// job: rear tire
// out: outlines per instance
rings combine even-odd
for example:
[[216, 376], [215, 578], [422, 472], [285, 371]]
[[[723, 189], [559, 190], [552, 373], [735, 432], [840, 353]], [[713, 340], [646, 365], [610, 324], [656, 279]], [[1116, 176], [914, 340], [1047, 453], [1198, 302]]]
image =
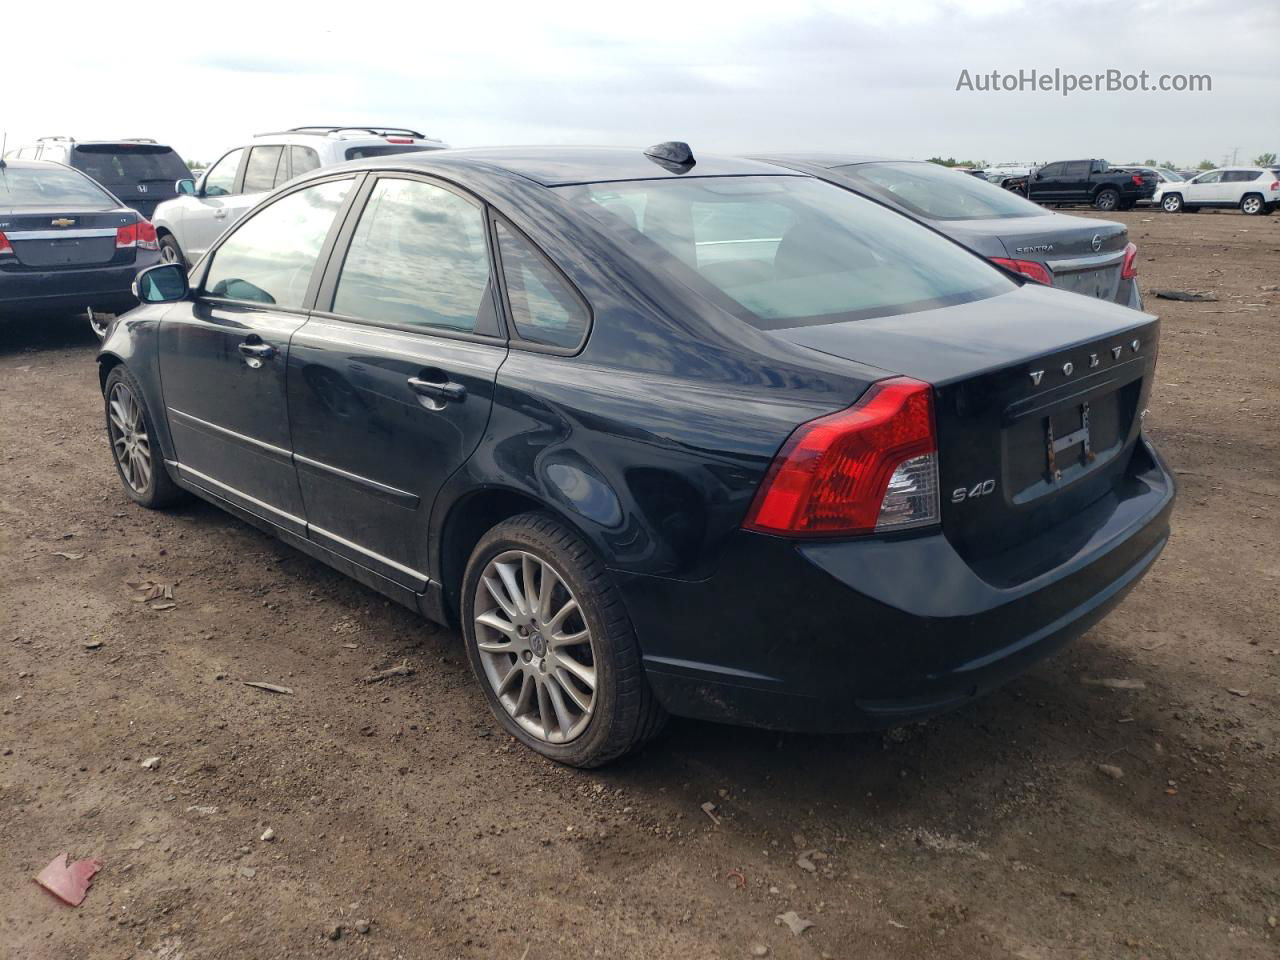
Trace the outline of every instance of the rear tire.
[[159, 242], [161, 262], [176, 263], [185, 267], [189, 267], [184, 254], [175, 238], [170, 234], [162, 234]]
[[190, 496], [175, 483], [168, 473], [162, 453], [157, 442], [153, 419], [146, 405], [140, 385], [122, 363], [109, 371], [104, 388], [104, 406], [107, 431], [113, 460], [126, 495], [140, 505], [149, 509], [161, 509], [186, 500]]
[[1183, 212], [1184, 208], [1183, 197], [1179, 194], [1174, 193], [1164, 195], [1161, 202], [1162, 209], [1167, 213], [1178, 213]]
[[602, 562], [579, 536], [548, 513], [530, 512], [510, 518], [489, 530], [475, 546], [462, 580], [461, 617], [468, 660], [494, 715], [508, 733], [548, 759], [576, 767], [597, 767], [638, 748], [658, 734], [667, 717], [646, 680], [636, 635], [620, 593]]
[[1242, 213], [1248, 215], [1261, 215], [1267, 212], [1267, 206], [1263, 198], [1260, 194], [1247, 194], [1241, 199], [1239, 207]]
[[1098, 210], [1103, 211], [1110, 211], [1114, 210], [1118, 207], [1120, 199], [1120, 195], [1118, 191], [1112, 188], [1102, 188], [1095, 196], [1093, 202], [1093, 207]]

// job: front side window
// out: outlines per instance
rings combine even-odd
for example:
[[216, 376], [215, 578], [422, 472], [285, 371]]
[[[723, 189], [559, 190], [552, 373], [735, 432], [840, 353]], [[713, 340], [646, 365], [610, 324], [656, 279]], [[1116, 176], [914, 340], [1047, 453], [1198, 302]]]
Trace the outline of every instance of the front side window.
[[59, 167], [6, 167], [0, 175], [0, 207], [25, 205], [82, 206], [98, 209], [112, 209], [118, 205], [114, 199], [84, 176], [72, 170]]
[[489, 293], [490, 273], [483, 215], [480, 206], [442, 187], [415, 180], [384, 178], [377, 181], [357, 225], [338, 280], [332, 311], [340, 315], [389, 324], [473, 332]]
[[1011, 192], [992, 185], [975, 177], [925, 162], [886, 162], [848, 165], [836, 168], [869, 193], [906, 208], [916, 215], [938, 220], [953, 220], [1030, 217], [1043, 215], [1043, 208]]
[[1195, 178], [1192, 182], [1199, 184], [1208, 184], [1217, 183], [1222, 181], [1223, 171], [1211, 171]]
[[1046, 178], [1051, 177], [1055, 177], [1063, 175], [1066, 165], [1063, 163], [1052, 163], [1046, 165], [1039, 170], [1039, 175]]
[[343, 203], [352, 181], [346, 179], [322, 183], [285, 195], [240, 224], [215, 251], [203, 286], [208, 296], [294, 309], [302, 308], [315, 265], [336, 213]]
[[527, 342], [569, 349], [576, 348], [582, 340], [588, 325], [587, 310], [563, 278], [542, 258], [527, 239], [500, 220], [496, 226], [503, 273], [513, 321], [519, 336]]
[[274, 189], [282, 165], [281, 161], [284, 154], [284, 146], [257, 146], [250, 150], [242, 190], [247, 194], [266, 192]]
[[837, 186], [807, 177], [711, 177], [586, 184], [556, 188], [653, 267], [664, 269], [754, 325], [766, 329], [884, 316], [982, 299], [1016, 288], [1014, 283], [977, 256], [901, 214]]
[[236, 149], [226, 155], [213, 166], [206, 175], [204, 182], [204, 195], [211, 197], [232, 195], [236, 175], [243, 149]]

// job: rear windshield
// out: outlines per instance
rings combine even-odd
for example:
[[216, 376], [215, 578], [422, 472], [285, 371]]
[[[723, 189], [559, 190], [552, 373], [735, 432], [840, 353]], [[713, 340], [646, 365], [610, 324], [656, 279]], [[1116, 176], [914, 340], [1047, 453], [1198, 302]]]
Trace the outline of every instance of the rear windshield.
[[109, 209], [118, 206], [117, 201], [83, 176], [67, 168], [53, 166], [32, 168], [8, 165], [0, 169], [0, 207], [28, 205], [53, 206], [88, 206], [100, 209]]
[[917, 215], [936, 220], [1004, 219], [1044, 215], [1044, 209], [1009, 191], [967, 175], [927, 162], [884, 162], [848, 165], [835, 168], [868, 193], [900, 206]]
[[154, 182], [172, 182], [191, 177], [190, 170], [171, 148], [157, 145], [135, 144], [77, 145], [71, 157], [71, 165], [104, 184], [132, 184]]
[[357, 146], [348, 148], [345, 153], [345, 160], [364, 159], [434, 149], [430, 147], [421, 145], [407, 145], [382, 144], [378, 145]]
[[779, 176], [670, 179], [587, 184], [559, 188], [571, 201], [603, 225], [638, 258], [675, 274], [677, 278], [759, 328], [772, 329], [896, 314], [982, 299], [1014, 288], [1013, 282], [975, 255], [904, 216], [839, 187], [812, 178]]

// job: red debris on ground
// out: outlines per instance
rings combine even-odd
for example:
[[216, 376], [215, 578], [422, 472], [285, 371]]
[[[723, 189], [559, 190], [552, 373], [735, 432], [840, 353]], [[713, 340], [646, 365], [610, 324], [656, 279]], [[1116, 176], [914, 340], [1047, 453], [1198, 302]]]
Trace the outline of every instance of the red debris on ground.
[[36, 876], [35, 881], [59, 899], [72, 906], [79, 906], [84, 900], [94, 875], [103, 867], [102, 861], [95, 859], [86, 859], [67, 864], [67, 853], [60, 854]]

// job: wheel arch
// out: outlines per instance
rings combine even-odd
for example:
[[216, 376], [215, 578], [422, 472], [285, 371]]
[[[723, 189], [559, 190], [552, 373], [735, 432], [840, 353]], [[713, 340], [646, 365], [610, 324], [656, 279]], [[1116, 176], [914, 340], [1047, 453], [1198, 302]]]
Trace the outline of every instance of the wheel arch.
[[485, 486], [466, 493], [451, 504], [440, 523], [434, 569], [442, 589], [445, 613], [453, 626], [457, 626], [459, 620], [462, 580], [474, 547], [486, 532], [505, 520], [526, 512], [545, 512], [563, 523], [590, 545], [591, 538], [574, 519], [563, 511], [519, 489], [502, 486]]

